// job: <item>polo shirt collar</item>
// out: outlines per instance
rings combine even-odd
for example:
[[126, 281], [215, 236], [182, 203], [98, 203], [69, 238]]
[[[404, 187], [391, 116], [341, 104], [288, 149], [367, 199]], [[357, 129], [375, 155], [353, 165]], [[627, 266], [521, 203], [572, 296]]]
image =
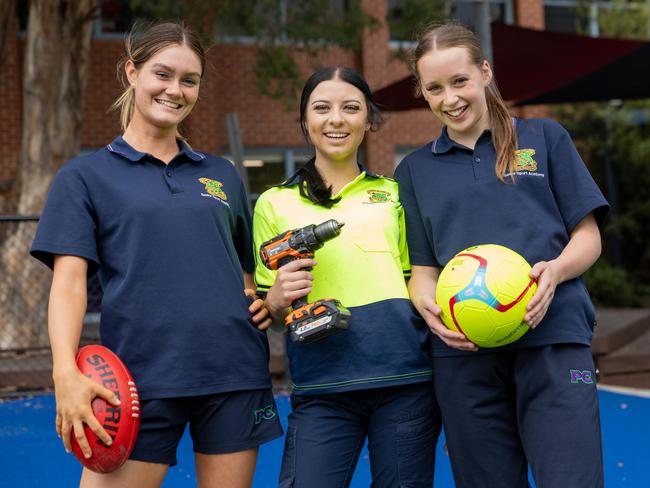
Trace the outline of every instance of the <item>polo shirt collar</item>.
[[[134, 162], [138, 162], [150, 154], [138, 151], [128, 144], [121, 135], [114, 139], [111, 143], [107, 145], [107, 149], [111, 152], [126, 158]], [[205, 155], [194, 151], [183, 141], [178, 141], [179, 147], [179, 154], [183, 154], [193, 161], [199, 161], [205, 158]]]
[[[434, 140], [431, 146], [431, 151], [435, 154], [443, 154], [448, 152], [454, 147], [462, 149], [468, 150], [468, 148], [452, 140], [449, 136], [447, 130], [447, 126], [443, 126], [441, 133], [438, 139]], [[479, 140], [483, 138], [486, 134], [491, 135], [491, 129], [485, 129], [481, 135], [479, 136]]]
[[343, 186], [336, 195], [332, 195], [332, 198], [336, 198], [347, 192], [351, 188], [355, 186], [358, 182], [363, 180], [368, 176], [370, 176], [364, 167], [359, 163], [360, 174], [352, 180]]

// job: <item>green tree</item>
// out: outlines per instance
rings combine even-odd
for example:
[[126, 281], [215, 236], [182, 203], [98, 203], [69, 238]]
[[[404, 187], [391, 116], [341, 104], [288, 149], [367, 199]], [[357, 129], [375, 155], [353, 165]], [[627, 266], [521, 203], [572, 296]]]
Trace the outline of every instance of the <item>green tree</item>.
[[445, 1], [441, 0], [398, 0], [388, 14], [387, 19], [391, 34], [391, 38], [395, 40], [406, 41], [413, 41], [416, 35], [425, 25], [434, 21], [438, 21], [447, 17]]
[[283, 102], [288, 110], [295, 103], [296, 95], [303, 83], [294, 57], [295, 53], [305, 53], [315, 69], [319, 67], [317, 54], [333, 46], [354, 50], [359, 50], [364, 29], [374, 29], [378, 24], [378, 20], [364, 12], [358, 0], [349, 0], [344, 8], [339, 8], [329, 0], [188, 0], [181, 2], [170, 0], [160, 0], [155, 3], [145, 0], [131, 0], [131, 7], [136, 13], [149, 18], [168, 20], [184, 19], [199, 32], [208, 43], [235, 37], [248, 37], [258, 45], [256, 61], [253, 67], [256, 77], [256, 86], [261, 94]]
[[603, 229], [604, 251], [599, 261], [585, 276], [594, 299], [599, 305], [622, 306], [650, 306], [650, 245], [650, 163], [650, 102], [638, 101], [620, 105], [602, 104], [584, 104], [558, 109], [555, 116], [567, 127], [594, 177], [614, 208]]
[[[650, 101], [627, 101], [620, 103], [591, 103], [560, 107], [555, 114], [571, 133], [591, 172], [613, 205], [613, 210], [603, 230], [604, 252], [600, 259], [585, 275], [593, 300], [600, 305], [619, 306], [650, 306], [650, 248], [650, 163]], [[645, 0], [628, 1], [622, 0], [612, 0], [609, 8], [599, 7], [597, 19], [600, 35], [604, 37], [646, 39], [650, 33], [648, 5]], [[583, 0], [579, 6], [580, 12], [585, 16], [594, 0]], [[618, 95], [612, 92], [612, 99]]]
[[606, 3], [598, 0], [578, 0], [576, 8], [577, 32], [587, 35], [590, 34], [588, 20], [592, 14], [592, 6], [597, 5], [597, 24], [600, 35], [604, 37], [639, 39], [647, 38], [650, 31], [648, 5], [647, 0], [610, 0]]

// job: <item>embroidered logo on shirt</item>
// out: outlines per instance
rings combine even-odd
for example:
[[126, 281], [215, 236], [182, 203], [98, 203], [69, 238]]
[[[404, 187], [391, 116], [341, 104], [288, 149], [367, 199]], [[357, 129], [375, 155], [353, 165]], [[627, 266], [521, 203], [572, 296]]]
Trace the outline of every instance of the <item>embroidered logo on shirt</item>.
[[592, 372], [589, 370], [584, 370], [570, 369], [570, 373], [571, 383], [578, 383], [593, 384], [594, 382]]
[[516, 159], [515, 163], [517, 171], [526, 171], [533, 172], [537, 170], [537, 163], [533, 157], [536, 153], [535, 149], [521, 149], [515, 151]]
[[199, 178], [198, 181], [204, 185], [207, 192], [200, 195], [208, 197], [209, 196], [219, 200], [227, 204], [227, 196], [223, 190], [222, 191], [223, 184], [219, 181], [206, 178]]
[[381, 190], [366, 190], [369, 195], [369, 202], [364, 203], [387, 203], [391, 201], [391, 193], [387, 191]]
[[270, 404], [261, 409], [255, 410], [254, 413], [255, 424], [259, 424], [264, 420], [270, 420], [274, 418], [276, 414], [274, 410], [274, 405]]
[[[515, 151], [515, 175], [528, 176], [545, 177], [544, 173], [537, 172], [538, 167], [538, 163], [533, 157], [536, 153], [536, 149], [520, 149]], [[511, 173], [507, 172], [505, 176], [510, 178]]]

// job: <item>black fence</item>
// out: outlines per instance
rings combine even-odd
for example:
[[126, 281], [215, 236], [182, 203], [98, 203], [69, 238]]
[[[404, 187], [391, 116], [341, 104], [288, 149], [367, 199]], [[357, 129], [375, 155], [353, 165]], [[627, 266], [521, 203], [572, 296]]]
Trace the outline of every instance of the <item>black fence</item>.
[[[52, 273], [48, 268], [31, 257], [29, 252], [38, 221], [38, 216], [16, 216], [0, 215], [0, 396], [20, 395], [27, 392], [52, 389], [52, 361], [47, 330], [47, 309]], [[98, 342], [99, 316], [99, 305], [101, 301], [101, 288], [96, 278], [92, 278], [88, 284], [88, 307], [82, 334], [82, 343], [91, 343]]]
[[[29, 253], [38, 222], [38, 216], [20, 216], [0, 215], [0, 397], [20, 396], [27, 393], [53, 389], [52, 374], [52, 359], [47, 328], [47, 311], [52, 272], [44, 265], [31, 257]], [[81, 336], [81, 345], [99, 343], [99, 330], [100, 308], [102, 293], [98, 279], [95, 275], [88, 280], [88, 304]], [[270, 369], [276, 391], [287, 391], [289, 382], [283, 334], [269, 330], [268, 335], [271, 350]]]

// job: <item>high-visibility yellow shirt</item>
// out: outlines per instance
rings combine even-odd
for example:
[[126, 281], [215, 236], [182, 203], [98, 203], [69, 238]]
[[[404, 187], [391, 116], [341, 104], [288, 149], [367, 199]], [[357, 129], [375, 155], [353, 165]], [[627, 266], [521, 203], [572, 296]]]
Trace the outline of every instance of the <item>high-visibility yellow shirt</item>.
[[334, 219], [345, 224], [338, 236], [328, 241], [314, 254], [318, 264], [312, 271], [314, 278], [312, 290], [307, 298], [309, 302], [324, 298], [337, 298], [351, 313], [349, 328], [312, 344], [295, 344], [288, 341], [288, 354], [296, 393], [314, 393], [352, 390], [418, 382], [430, 380], [429, 345], [428, 329], [409, 301], [405, 278], [410, 274], [403, 209], [398, 197], [397, 182], [363, 171], [332, 197], [341, 199], [330, 208], [317, 205], [300, 195], [297, 176], [263, 193], [258, 200], [254, 212], [254, 235], [256, 262], [255, 276], [259, 292], [267, 291], [274, 282], [276, 272], [268, 269], [260, 262], [259, 251], [260, 244], [290, 229], [296, 229]]

